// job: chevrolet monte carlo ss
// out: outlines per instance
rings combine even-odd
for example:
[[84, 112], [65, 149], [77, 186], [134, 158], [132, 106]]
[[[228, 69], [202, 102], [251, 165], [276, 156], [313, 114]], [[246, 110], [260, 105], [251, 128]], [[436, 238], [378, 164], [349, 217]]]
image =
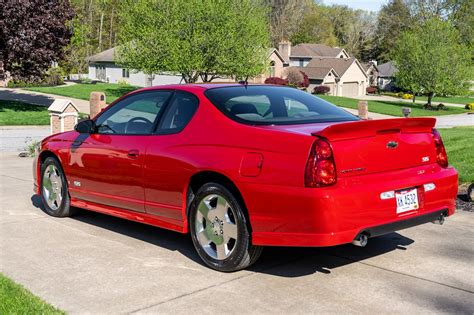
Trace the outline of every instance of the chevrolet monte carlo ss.
[[454, 213], [457, 188], [457, 171], [448, 164], [445, 148], [432, 118], [406, 118], [364, 121], [321, 99], [293, 88], [266, 85], [206, 84], [200, 85], [170, 85], [137, 90], [117, 100], [93, 119], [79, 122], [73, 131], [52, 135], [42, 141], [34, 164], [35, 192], [41, 195], [46, 213], [56, 217], [72, 216], [79, 208], [95, 211], [184, 233], [189, 233], [199, 255], [208, 266], [220, 271], [233, 271], [246, 268], [257, 260], [264, 246], [330, 246], [347, 243], [364, 246], [370, 238], [427, 222], [443, 222], [444, 218]]

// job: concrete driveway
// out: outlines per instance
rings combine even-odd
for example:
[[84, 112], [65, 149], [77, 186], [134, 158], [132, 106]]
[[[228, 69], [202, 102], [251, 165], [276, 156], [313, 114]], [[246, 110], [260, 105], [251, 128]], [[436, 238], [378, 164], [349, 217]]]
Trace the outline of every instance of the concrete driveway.
[[336, 313], [398, 313], [443, 312], [472, 314], [474, 310], [474, 213], [460, 212], [448, 219], [443, 226], [428, 224], [373, 239], [365, 249], [348, 245], [324, 249], [310, 248], [267, 248], [258, 263], [249, 270], [228, 274], [215, 272], [202, 265], [188, 237], [164, 230], [90, 212], [85, 212], [77, 217], [60, 219], [49, 217], [41, 211], [39, 199], [32, 195], [31, 158], [17, 158], [15, 154], [0, 153], [0, 271], [23, 285], [37, 295], [56, 306], [72, 313], [269, 313]]

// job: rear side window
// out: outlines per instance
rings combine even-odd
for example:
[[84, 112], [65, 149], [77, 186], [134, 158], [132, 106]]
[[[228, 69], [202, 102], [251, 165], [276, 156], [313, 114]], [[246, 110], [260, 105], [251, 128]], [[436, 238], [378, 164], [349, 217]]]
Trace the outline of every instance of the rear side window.
[[197, 109], [199, 101], [198, 101], [197, 97], [189, 93], [181, 92], [177, 91], [167, 107], [159, 126], [158, 131], [159, 134], [168, 134], [175, 133], [179, 132], [184, 129], [191, 119]]
[[232, 86], [230, 87], [220, 87], [207, 90], [205, 94], [214, 105], [226, 115], [232, 119], [243, 123], [260, 125], [283, 124], [293, 124], [327, 122], [350, 121], [360, 120], [359, 118], [332, 104], [308, 93], [293, 88], [273, 86]]

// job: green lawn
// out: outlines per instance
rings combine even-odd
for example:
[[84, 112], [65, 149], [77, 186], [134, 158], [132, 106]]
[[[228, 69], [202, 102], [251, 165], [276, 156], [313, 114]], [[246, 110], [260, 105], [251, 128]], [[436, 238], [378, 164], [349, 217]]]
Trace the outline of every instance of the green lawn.
[[11, 125], [50, 125], [50, 119], [49, 114], [46, 106], [33, 105], [21, 102], [15, 101], [6, 101], [0, 100], [0, 126]]
[[68, 86], [50, 87], [41, 87], [25, 88], [28, 90], [58, 95], [85, 100], [89, 100], [91, 92], [104, 92], [106, 96], [106, 101], [108, 104], [125, 94], [138, 88], [134, 86], [126, 86], [117, 84], [101, 83], [96, 83], [94, 84], [77, 84]]
[[[445, 97], [437, 96], [433, 98], [432, 102], [436, 104], [437, 106], [437, 103], [447, 103], [460, 104], [464, 105], [468, 103], [474, 103], [474, 97], [469, 97], [467, 96], [463, 97], [459, 96], [451, 97]], [[425, 96], [417, 96], [416, 98], [417, 102], [419, 100], [427, 101], [428, 98]]]
[[39, 298], [35, 296], [20, 285], [17, 284], [0, 273], [0, 314], [65, 314], [65, 312], [61, 311], [46, 303]]
[[474, 142], [472, 139], [472, 135], [474, 135], [474, 127], [454, 127], [456, 128], [444, 129], [438, 129], [441, 135], [447, 151], [449, 163], [455, 167], [459, 174], [459, 179], [460, 183], [474, 183]]
[[[370, 112], [403, 117], [402, 112], [402, 107], [408, 107], [412, 109], [410, 117], [430, 116], [434, 116], [465, 113], [467, 111], [462, 108], [456, 107], [446, 107], [446, 110], [435, 111], [427, 110], [423, 109], [421, 104], [416, 104], [401, 102], [375, 101], [368, 101], [368, 108]], [[317, 95], [320, 97], [334, 104], [339, 106], [348, 108], [357, 109], [358, 104], [359, 100], [344, 97], [321, 95]]]

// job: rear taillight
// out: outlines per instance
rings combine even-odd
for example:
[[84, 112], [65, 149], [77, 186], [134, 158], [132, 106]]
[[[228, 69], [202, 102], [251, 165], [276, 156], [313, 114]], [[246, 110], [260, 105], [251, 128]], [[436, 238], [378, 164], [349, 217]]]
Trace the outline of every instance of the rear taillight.
[[329, 186], [335, 184], [337, 180], [336, 169], [331, 146], [327, 140], [320, 138], [318, 138], [313, 145], [307, 162], [305, 174], [305, 187], [320, 187]]
[[433, 132], [433, 136], [436, 152], [436, 158], [437, 162], [441, 167], [446, 168], [448, 165], [448, 160], [446, 151], [443, 142], [439, 133], [436, 129], [433, 129], [432, 134]]

